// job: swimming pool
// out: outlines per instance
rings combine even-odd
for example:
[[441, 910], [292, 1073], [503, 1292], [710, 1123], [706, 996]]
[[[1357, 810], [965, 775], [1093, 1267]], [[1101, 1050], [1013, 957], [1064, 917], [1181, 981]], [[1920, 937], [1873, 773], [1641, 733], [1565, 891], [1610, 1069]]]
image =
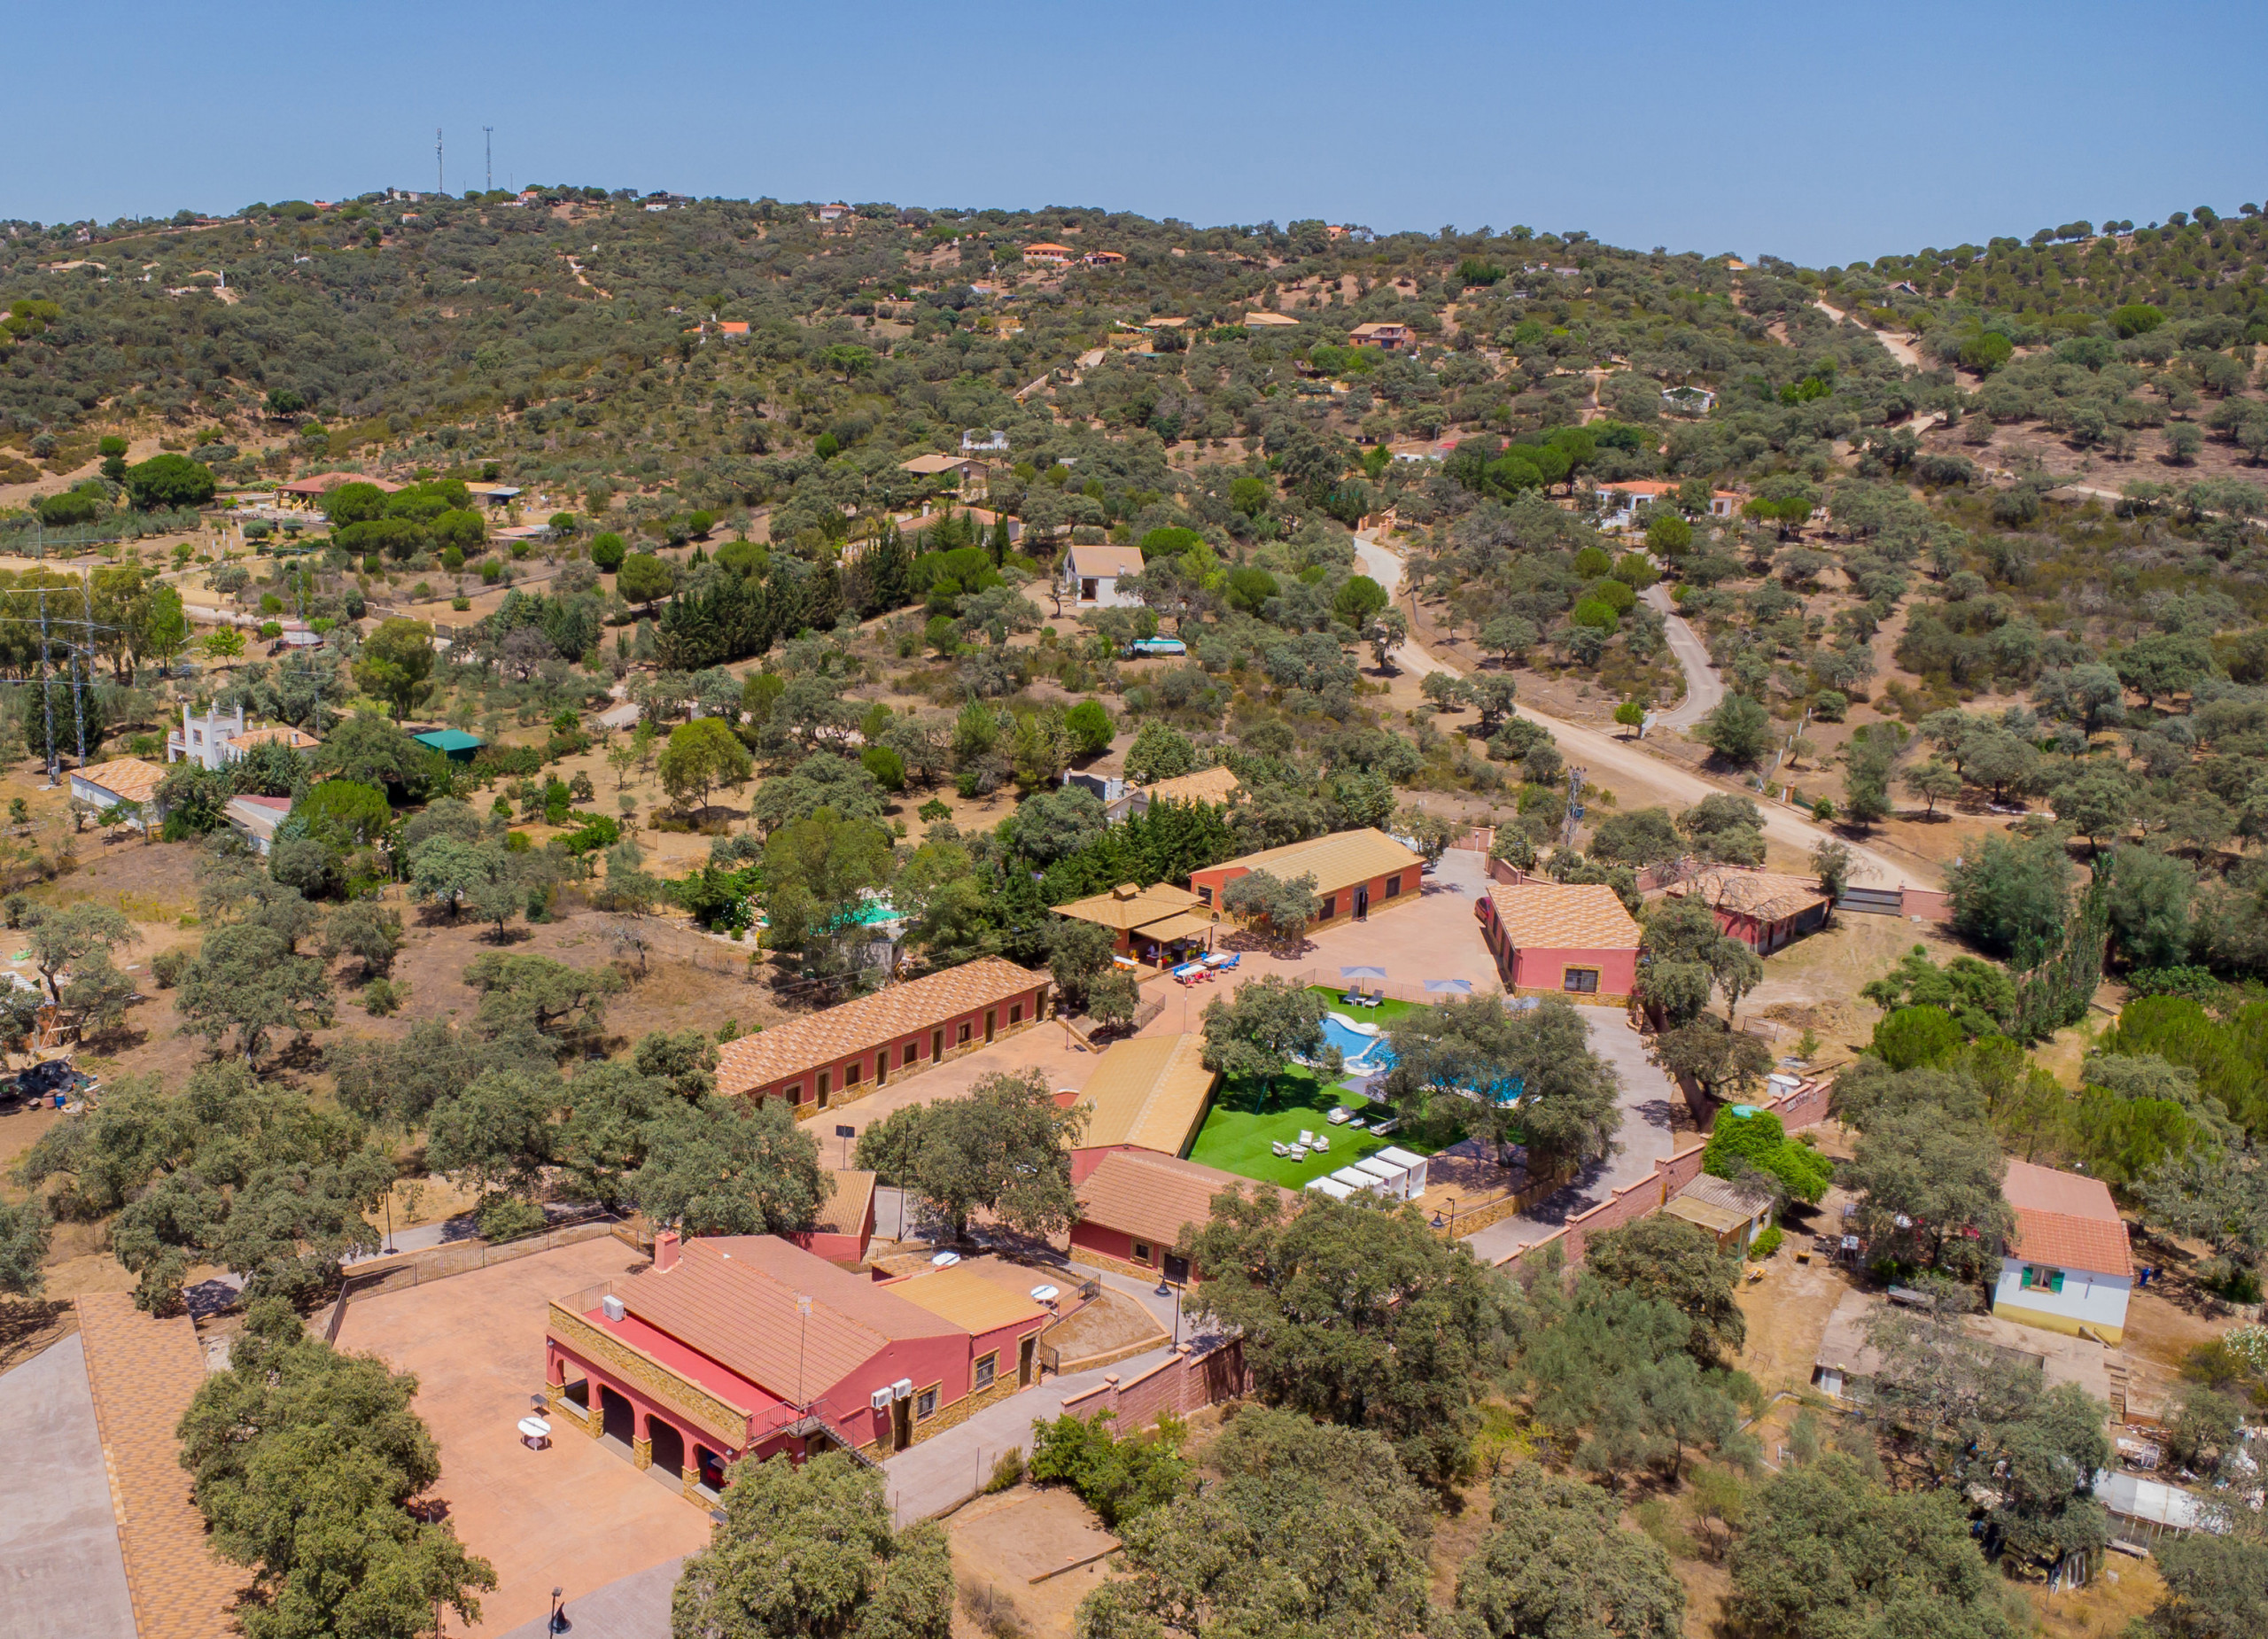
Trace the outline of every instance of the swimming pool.
[[1348, 1070], [1360, 1075], [1390, 1068], [1396, 1061], [1391, 1047], [1382, 1032], [1376, 1032], [1377, 1026], [1360, 1026], [1339, 1013], [1327, 1013], [1322, 1025], [1327, 1044], [1340, 1050]]

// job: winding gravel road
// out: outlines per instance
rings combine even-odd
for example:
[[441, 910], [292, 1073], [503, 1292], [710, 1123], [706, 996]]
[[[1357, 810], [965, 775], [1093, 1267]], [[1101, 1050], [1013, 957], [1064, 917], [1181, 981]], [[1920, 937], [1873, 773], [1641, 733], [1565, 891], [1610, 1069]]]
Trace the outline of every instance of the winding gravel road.
[[[1731, 788], [1647, 754], [1634, 742], [1552, 717], [1522, 703], [1518, 711], [1551, 732], [1565, 757], [1588, 768], [1595, 778], [1614, 773], [1650, 786], [1688, 805]], [[1876, 851], [1847, 840], [1776, 804], [1760, 803], [1765, 836], [1806, 855], [1820, 841], [1841, 841], [1852, 856], [1852, 882], [1863, 886], [1934, 888], [1937, 883]], [[1394, 597], [1401, 591], [1405, 575], [1401, 556], [1379, 542], [1359, 532], [1355, 538], [1357, 559], [1364, 571]], [[1460, 670], [1433, 656], [1412, 638], [1394, 651], [1394, 665], [1418, 678], [1438, 672], [1462, 676]]]

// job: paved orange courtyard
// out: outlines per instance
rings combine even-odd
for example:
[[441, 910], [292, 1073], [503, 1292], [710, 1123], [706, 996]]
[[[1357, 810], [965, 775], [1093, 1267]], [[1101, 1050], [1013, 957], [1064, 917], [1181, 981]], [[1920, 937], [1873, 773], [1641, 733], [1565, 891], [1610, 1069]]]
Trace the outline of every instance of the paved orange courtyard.
[[542, 1385], [548, 1301], [644, 1264], [644, 1259], [617, 1239], [603, 1237], [350, 1304], [338, 1340], [340, 1349], [374, 1353], [420, 1379], [416, 1406], [439, 1444], [443, 1471], [434, 1495], [445, 1499], [459, 1538], [496, 1569], [500, 1586], [483, 1600], [482, 1634], [500, 1634], [548, 1614], [551, 1589], [562, 1586], [569, 1597], [706, 1545], [711, 1526], [706, 1512], [562, 1419], [555, 1419], [551, 1449], [533, 1452], [522, 1445], [515, 1426]]

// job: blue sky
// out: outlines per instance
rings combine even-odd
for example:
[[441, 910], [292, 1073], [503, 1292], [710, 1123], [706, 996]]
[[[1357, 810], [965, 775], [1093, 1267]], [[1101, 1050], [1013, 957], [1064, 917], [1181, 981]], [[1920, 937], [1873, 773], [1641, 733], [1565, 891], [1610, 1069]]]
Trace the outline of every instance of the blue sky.
[[0, 171], [0, 216], [56, 221], [432, 185], [434, 127], [446, 130], [451, 191], [481, 183], [482, 125], [494, 126], [495, 179], [934, 206], [1092, 205], [1206, 223], [1321, 217], [1390, 229], [1525, 223], [1643, 248], [1773, 253], [1818, 265], [2109, 216], [2145, 221], [2204, 203], [2225, 212], [2268, 194], [2268, 110], [2251, 82], [2268, 42], [2268, 5], [1914, 4], [1856, 8], [1635, 0], [1610, 8], [1517, 4], [252, 4], [30, 8], [11, 21], [10, 160]]

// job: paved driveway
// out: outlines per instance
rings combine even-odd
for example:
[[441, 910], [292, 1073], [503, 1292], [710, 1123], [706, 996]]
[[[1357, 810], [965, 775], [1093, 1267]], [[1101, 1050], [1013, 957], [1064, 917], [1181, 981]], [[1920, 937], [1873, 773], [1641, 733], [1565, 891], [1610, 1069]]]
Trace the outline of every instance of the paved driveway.
[[82, 1340], [75, 1334], [0, 1377], [0, 1445], [9, 1452], [10, 1472], [0, 1490], [0, 1632], [13, 1639], [135, 1639], [136, 1627]]
[[1665, 633], [1670, 650], [1679, 664], [1687, 686], [1684, 699], [1676, 706], [1658, 715], [1655, 727], [1682, 729], [1698, 723], [1721, 702], [1725, 690], [1706, 648], [1682, 617], [1676, 614], [1666, 584], [1658, 583], [1641, 594], [1643, 600], [1665, 617]]
[[1564, 1224], [1568, 1217], [1604, 1201], [1612, 1189], [1650, 1176], [1655, 1161], [1667, 1156], [1674, 1146], [1671, 1112], [1681, 1097], [1672, 1079], [1647, 1057], [1645, 1040], [1618, 1010], [1582, 1007], [1592, 1048], [1611, 1065], [1622, 1087], [1618, 1103], [1624, 1117], [1617, 1151], [1526, 1215], [1504, 1219], [1466, 1239], [1476, 1254], [1487, 1262], [1500, 1262], [1523, 1244], [1540, 1240]]

